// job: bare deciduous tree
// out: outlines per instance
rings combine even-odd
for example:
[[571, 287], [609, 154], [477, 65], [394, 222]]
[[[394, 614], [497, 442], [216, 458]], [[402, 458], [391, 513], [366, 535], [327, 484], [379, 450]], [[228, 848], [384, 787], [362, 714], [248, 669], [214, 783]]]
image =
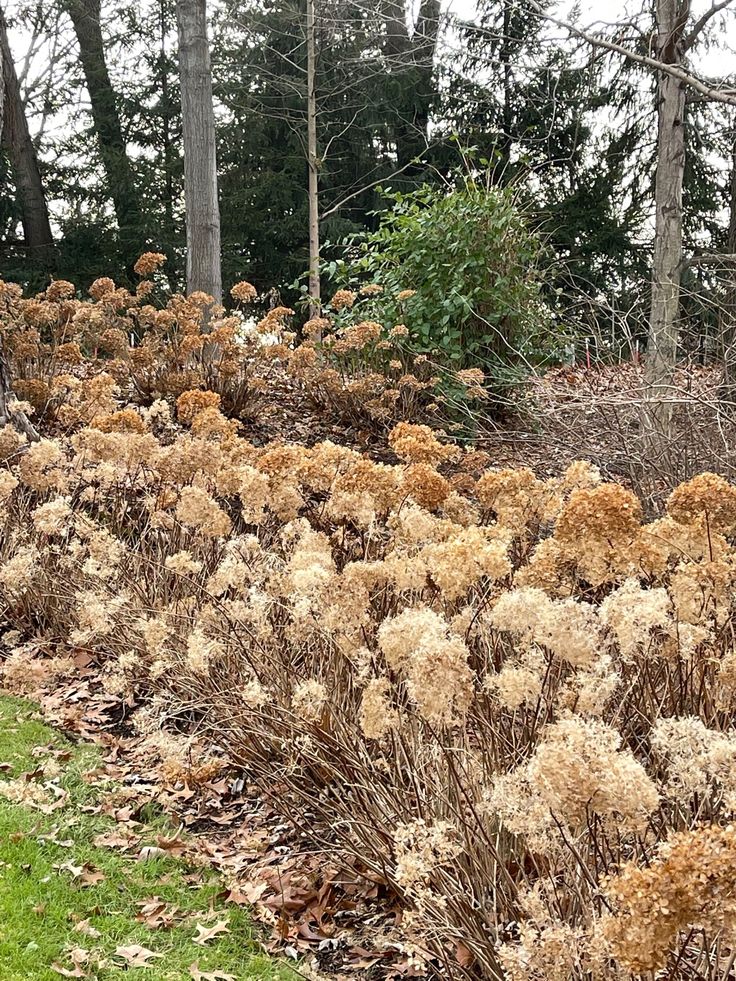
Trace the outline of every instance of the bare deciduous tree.
[[0, 48], [2, 52], [2, 72], [5, 95], [4, 116], [2, 127], [2, 141], [8, 153], [16, 185], [24, 236], [24, 244], [29, 258], [35, 266], [46, 266], [51, 262], [54, 245], [46, 199], [35, 147], [31, 138], [21, 95], [20, 87], [8, 40], [7, 27], [3, 10], [0, 6]]
[[[655, 225], [648, 346], [647, 376], [656, 408], [653, 409], [658, 426], [666, 430], [670, 425], [671, 402], [660, 398], [672, 384], [677, 352], [682, 250], [682, 196], [685, 165], [685, 128], [686, 88], [683, 82], [666, 71], [659, 70], [657, 93], [658, 115], [657, 161], [655, 185]], [[667, 65], [682, 66], [685, 54], [685, 31], [689, 14], [689, 0], [657, 0], [657, 59]]]
[[[7, 425], [13, 425], [27, 436], [31, 440], [38, 440], [39, 436], [26, 415], [17, 405], [17, 399], [13, 391], [9, 366], [2, 342], [2, 336], [0, 333], [0, 428]], [[0, 48], [0, 133], [4, 129], [6, 102], [6, 61], [8, 57], [6, 50], [6, 45], [2, 44]]]
[[693, 20], [690, 0], [656, 0], [656, 47], [653, 55], [644, 55], [621, 44], [551, 16], [534, 0], [528, 0], [534, 10], [587, 43], [618, 54], [657, 72], [657, 111], [658, 119], [657, 162], [655, 188], [655, 227], [652, 269], [652, 292], [649, 323], [647, 376], [650, 406], [649, 417], [659, 435], [669, 435], [672, 418], [672, 402], [666, 398], [666, 389], [671, 388], [676, 365], [680, 287], [683, 263], [682, 246], [682, 193], [685, 165], [685, 116], [687, 91], [691, 90], [707, 100], [736, 106], [736, 92], [731, 88], [704, 81], [689, 68], [686, 58], [714, 17], [730, 5], [734, 0], [714, 0], [701, 16]]
[[308, 290], [310, 301], [310, 317], [318, 317], [320, 310], [321, 288], [320, 273], [319, 164], [317, 137], [316, 59], [316, 0], [307, 0], [306, 36], [307, 48], [307, 147], [308, 177], [309, 245], [309, 273]]

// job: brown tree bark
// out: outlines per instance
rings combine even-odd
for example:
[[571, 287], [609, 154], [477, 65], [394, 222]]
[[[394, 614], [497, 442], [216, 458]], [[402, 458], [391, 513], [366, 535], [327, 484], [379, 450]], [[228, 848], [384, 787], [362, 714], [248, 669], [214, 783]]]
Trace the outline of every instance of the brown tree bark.
[[318, 156], [317, 131], [316, 64], [316, 19], [315, 0], [307, 0], [306, 36], [307, 50], [307, 133], [309, 240], [309, 268], [308, 291], [310, 299], [309, 314], [311, 318], [319, 317], [321, 294], [320, 267], [319, 183], [319, 171], [320, 161]]
[[[685, 84], [668, 72], [660, 71], [658, 75], [658, 122], [657, 163], [655, 185], [655, 222], [652, 287], [647, 353], [647, 374], [648, 394], [653, 422], [662, 433], [667, 433], [671, 424], [673, 402], [668, 396], [673, 383], [676, 364], [682, 254], [682, 196], [685, 161]], [[657, 0], [657, 59], [666, 64], [681, 65], [684, 59], [684, 33], [689, 15], [689, 0]]]
[[35, 147], [31, 138], [23, 104], [18, 79], [9, 45], [4, 11], [0, 7], [0, 48], [2, 52], [2, 73], [5, 95], [4, 121], [0, 126], [3, 144], [7, 151], [14, 177], [21, 213], [25, 245], [29, 259], [35, 267], [48, 267], [52, 264], [54, 245], [46, 199]]
[[[38, 440], [39, 436], [23, 411], [12, 411], [13, 405], [17, 400], [12, 388], [11, 374], [0, 335], [0, 428], [10, 424], [25, 433], [30, 440]], [[6, 95], [5, 72], [7, 57], [4, 46], [0, 44], [0, 133], [4, 127], [6, 103]]]
[[726, 266], [725, 273], [728, 279], [723, 308], [720, 312], [720, 342], [723, 367], [723, 376], [719, 393], [720, 401], [732, 416], [736, 415], [736, 263], [732, 260], [736, 252], [736, 132], [734, 132], [731, 159], [730, 192], [730, 212], [727, 245], [727, 250], [732, 259]]
[[107, 68], [100, 20], [102, 0], [65, 0], [65, 6], [72, 20], [79, 47], [81, 63], [90, 100], [94, 128], [105, 173], [108, 193], [113, 203], [119, 231], [121, 250], [126, 265], [130, 265], [145, 247], [141, 232], [140, 209], [131, 165], [127, 152], [115, 94]]
[[209, 46], [206, 25], [206, 0], [177, 0], [176, 13], [178, 26], [184, 156], [184, 180], [187, 248], [187, 292], [202, 291], [212, 296], [218, 304], [222, 301], [220, 240], [220, 223], [217, 181], [215, 131]]

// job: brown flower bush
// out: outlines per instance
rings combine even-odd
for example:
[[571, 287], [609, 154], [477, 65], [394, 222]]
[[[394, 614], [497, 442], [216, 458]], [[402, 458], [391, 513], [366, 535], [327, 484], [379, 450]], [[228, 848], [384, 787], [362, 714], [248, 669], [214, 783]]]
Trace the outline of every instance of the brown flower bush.
[[[38, 296], [25, 300], [19, 287], [0, 281], [0, 330], [11, 362], [16, 394], [31, 405], [41, 421], [58, 420], [60, 406], [83, 398], [86, 380], [103, 370], [116, 381], [123, 396], [148, 406], [160, 399], [176, 400], [185, 391], [205, 389], [219, 394], [224, 414], [239, 419], [256, 417], [275, 375], [286, 375], [311, 405], [349, 422], [386, 432], [395, 422], [439, 419], [451, 388], [457, 397], [456, 407], [485, 398], [483, 373], [477, 369], [455, 372], [411, 353], [410, 332], [404, 325], [385, 326], [361, 314], [360, 303], [369, 303], [374, 293], [341, 291], [334, 297], [328, 314], [305, 323], [302, 342], [295, 345], [296, 335], [288, 329], [294, 310], [275, 306], [260, 319], [247, 316], [247, 308], [259, 298], [253, 285], [243, 280], [230, 289], [236, 309], [228, 314], [204, 293], [170, 297], [163, 306], [152, 303], [153, 281], [143, 280], [134, 293], [118, 287], [107, 277], [96, 280], [89, 289], [90, 300], [77, 299], [73, 284], [57, 280]], [[161, 253], [145, 253], [134, 266], [138, 275], [154, 275], [166, 259]], [[84, 410], [78, 420], [60, 419], [64, 426], [92, 419]]]
[[[735, 688], [732, 650], [734, 547], [726, 536], [731, 489], [693, 481], [673, 494], [669, 517], [644, 525], [635, 498], [580, 464], [556, 480], [540, 480], [527, 471], [484, 471], [467, 494], [454, 490], [436, 466], [461, 453], [421, 426], [400, 425], [390, 438], [405, 463], [390, 468], [335, 445], [254, 447], [231, 429], [210, 392], [182, 393], [177, 409], [192, 429], [165, 443], [156, 438], [147, 410], [117, 410], [64, 437], [32, 445], [2, 470], [0, 600], [6, 622], [25, 639], [37, 634], [98, 652], [110, 692], [125, 692], [166, 718], [185, 708], [207, 722], [233, 760], [300, 799], [330, 831], [338, 848], [390, 883], [411, 910], [408, 929], [418, 950], [459, 974], [455, 950], [469, 951], [476, 971], [495, 978], [610, 977], [657, 969], [700, 977], [706, 959], [728, 956], [736, 924], [730, 815], [736, 805], [736, 741], [732, 729]], [[712, 507], [717, 520], [700, 519]]]
[[[327, 846], [393, 889], [406, 908], [404, 925], [411, 947], [445, 974], [528, 981], [626, 978], [655, 971], [660, 978], [729, 978], [736, 955], [734, 811], [736, 807], [735, 488], [707, 473], [674, 491], [664, 517], [646, 523], [636, 496], [577, 462], [557, 479], [541, 479], [529, 470], [489, 469], [484, 455], [450, 446], [428, 427], [403, 420], [388, 437], [399, 463], [391, 467], [333, 443], [254, 446], [227, 416], [231, 387], [205, 373], [232, 355], [230, 325], [216, 317], [202, 334], [201, 298], [178, 299], [150, 315], [105, 283], [92, 304], [68, 298], [25, 300], [3, 289], [10, 337], [26, 334], [26, 308], [60, 328], [59, 304], [77, 304], [69, 318], [87, 326], [101, 303], [100, 322], [158, 320], [145, 340], [86, 376], [52, 374], [51, 385], [65, 394], [54, 410], [66, 431], [29, 446], [10, 429], [0, 430], [0, 615], [18, 642], [41, 636], [63, 662], [73, 646], [98, 656], [107, 690], [138, 706], [142, 733], [190, 724], [210, 732], [232, 762], [247, 768], [287, 809], [300, 800]], [[176, 396], [177, 429], [168, 401], [126, 406], [122, 387], [149, 371], [150, 395]], [[7, 685], [32, 670], [21, 647], [5, 663]], [[309, 343], [285, 355], [287, 361], [321, 354]], [[265, 318], [272, 334], [289, 314], [279, 309]], [[381, 336], [358, 320], [355, 336]], [[181, 352], [163, 370], [161, 350]], [[158, 388], [168, 370], [178, 383]]]
[[[0, 327], [4, 348], [10, 360], [17, 397], [30, 403], [40, 419], [68, 426], [92, 420], [88, 388], [97, 384], [96, 379], [103, 371], [123, 396], [145, 406], [166, 398], [174, 399], [192, 388], [216, 391], [227, 414], [239, 418], [253, 415], [261, 405], [263, 392], [280, 359], [284, 359], [288, 350], [281, 342], [265, 347], [258, 331], [244, 332], [244, 318], [237, 312], [227, 316], [205, 293], [171, 297], [163, 308], [148, 302], [150, 290], [142, 282], [134, 293], [116, 287], [112, 279], [97, 279], [90, 288], [90, 300], [75, 299], [73, 285], [56, 280], [44, 293], [27, 300], [13, 284], [0, 284]], [[139, 274], [151, 274], [166, 258], [158, 253], [146, 253], [135, 266]], [[271, 313], [264, 323], [265, 332], [284, 334], [286, 310]], [[254, 297], [240, 283], [237, 296], [251, 301]], [[98, 413], [117, 409], [111, 402], [97, 409]]]

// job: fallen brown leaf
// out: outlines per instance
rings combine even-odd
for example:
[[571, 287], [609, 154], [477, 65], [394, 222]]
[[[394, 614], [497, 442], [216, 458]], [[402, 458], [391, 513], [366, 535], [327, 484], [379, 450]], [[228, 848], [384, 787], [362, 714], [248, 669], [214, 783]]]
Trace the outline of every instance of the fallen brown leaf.
[[220, 971], [206, 972], [201, 971], [199, 967], [198, 962], [194, 962], [189, 969], [190, 974], [195, 981], [236, 981], [235, 976]]
[[181, 857], [187, 852], [187, 844], [176, 835], [170, 839], [159, 835], [157, 839], [157, 844], [158, 848], [175, 857]]
[[168, 929], [172, 927], [176, 919], [176, 915], [178, 911], [177, 907], [167, 908], [167, 904], [157, 896], [137, 904], [142, 908], [136, 916], [137, 921], [143, 923], [150, 929]]
[[459, 965], [464, 968], [467, 968], [473, 965], [475, 959], [473, 953], [466, 945], [459, 941], [456, 945], [456, 958]]
[[225, 902], [232, 903], [238, 905], [254, 905], [261, 897], [270, 885], [265, 881], [261, 880], [260, 882], [247, 882], [242, 885], [229, 890], [225, 898]]
[[94, 839], [93, 844], [97, 847], [103, 847], [113, 849], [127, 849], [137, 840], [135, 835], [126, 835], [117, 831], [113, 831], [108, 833], [99, 835]]
[[89, 956], [89, 951], [83, 948], [74, 948], [69, 954], [73, 967], [69, 968], [64, 967], [56, 962], [51, 965], [51, 969], [62, 976], [73, 978], [84, 978], [89, 976], [83, 966], [87, 963]]
[[64, 967], [56, 962], [53, 962], [51, 966], [51, 970], [60, 975], [66, 977], [75, 978], [82, 978], [87, 977], [86, 972], [82, 969], [80, 965], [74, 965], [74, 967], [70, 969]]
[[160, 958], [164, 955], [152, 951], [140, 945], [118, 946], [115, 951], [115, 956], [122, 958], [129, 967], [137, 967], [146, 968], [153, 966], [147, 962], [152, 958]]
[[90, 887], [105, 881], [105, 876], [102, 872], [91, 867], [85, 867], [85, 868], [80, 878], [80, 882], [83, 887]]
[[74, 928], [75, 932], [83, 933], [87, 936], [94, 938], [98, 938], [101, 936], [101, 932], [91, 925], [89, 919], [83, 919], [76, 923]]
[[194, 943], [204, 947], [212, 939], [221, 934], [230, 932], [228, 928], [226, 920], [222, 920], [210, 928], [206, 927], [200, 923], [196, 923], [196, 929], [200, 932], [194, 939]]

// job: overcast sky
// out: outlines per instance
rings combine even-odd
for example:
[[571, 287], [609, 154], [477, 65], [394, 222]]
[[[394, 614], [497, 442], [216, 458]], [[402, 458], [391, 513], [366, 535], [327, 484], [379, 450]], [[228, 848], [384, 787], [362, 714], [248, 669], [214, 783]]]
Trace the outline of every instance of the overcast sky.
[[[694, 64], [701, 73], [715, 77], [730, 75], [736, 84], [736, 1], [732, 10], [723, 12], [714, 22], [716, 27], [713, 33], [719, 38], [717, 44], [706, 47], [702, 45], [696, 50], [693, 59]], [[628, 19], [641, 12], [644, 0], [580, 0], [577, 6], [579, 12], [577, 23], [583, 27], [600, 27]], [[472, 18], [476, 11], [476, 0], [446, 0], [444, 8], [462, 18]], [[693, 17], [697, 17], [711, 6], [711, 0], [692, 0]], [[569, 0], [563, 0], [558, 5], [560, 19], [564, 20], [574, 4]], [[564, 31], [551, 27], [560, 37], [564, 37]]]
[[[701, 43], [693, 54], [692, 63], [695, 70], [706, 77], [729, 79], [736, 85], [736, 0], [731, 8], [716, 17], [713, 22], [714, 43]], [[635, 16], [641, 14], [642, 8], [649, 6], [649, 0], [579, 0], [577, 7], [577, 23], [592, 30], [603, 29], [613, 23], [634, 19], [643, 25], [647, 23], [645, 18]], [[476, 0], [443, 0], [445, 10], [461, 18], [472, 19], [476, 12]], [[11, 47], [17, 64], [22, 64], [28, 50], [30, 36], [16, 29], [10, 32]], [[31, 78], [45, 75], [48, 61], [48, 47], [42, 44], [36, 53], [30, 73]], [[49, 131], [61, 132], [69, 127], [70, 116], [67, 111], [62, 111], [49, 120]], [[545, 32], [552, 43], [571, 44], [568, 34], [564, 29], [550, 24]], [[102, 8], [108, 24], [119, 23], [121, 32], [125, 30], [116, 13], [116, 5], [109, 0], [103, 0]], [[561, 19], [568, 19], [575, 0], [559, 0], [557, 10]], [[692, 0], [694, 18], [711, 6], [712, 0]], [[125, 63], [110, 64], [112, 77], [128, 70], [127, 57]], [[722, 125], [732, 125], [733, 110], [723, 106]], [[19, 0], [6, 0], [5, 8], [10, 19]], [[450, 35], [445, 42], [451, 53], [458, 40]], [[31, 127], [35, 130], [38, 119], [30, 118]], [[134, 57], [136, 53], [128, 50], [125, 55]], [[86, 99], [85, 94], [79, 93], [83, 104]], [[422, 0], [413, 0], [417, 7]], [[605, 125], [604, 116], [600, 122]]]
[[[693, 56], [694, 67], [703, 74], [714, 77], [732, 77], [736, 84], [736, 0], [734, 0], [733, 7], [722, 13], [714, 20], [716, 43], [707, 45], [701, 44], [696, 50]], [[629, 19], [640, 13], [647, 0], [582, 0], [577, 4], [578, 22], [583, 27], [602, 28], [615, 22]], [[458, 17], [472, 19], [476, 12], [476, 0], [444, 0], [444, 8]], [[19, 62], [24, 56], [28, 47], [28, 37], [21, 31], [11, 29], [10, 38], [14, 57]], [[574, 5], [574, 0], [561, 0], [557, 7], [561, 19], [566, 19]], [[698, 16], [711, 5], [712, 0], [693, 0], [693, 17]], [[563, 30], [550, 24], [550, 36], [565, 39], [567, 34]], [[10, 0], [6, 4], [7, 13], [12, 17], [14, 2]], [[421, 0], [413, 0], [417, 6]], [[103, 12], [106, 5], [103, 1]]]

